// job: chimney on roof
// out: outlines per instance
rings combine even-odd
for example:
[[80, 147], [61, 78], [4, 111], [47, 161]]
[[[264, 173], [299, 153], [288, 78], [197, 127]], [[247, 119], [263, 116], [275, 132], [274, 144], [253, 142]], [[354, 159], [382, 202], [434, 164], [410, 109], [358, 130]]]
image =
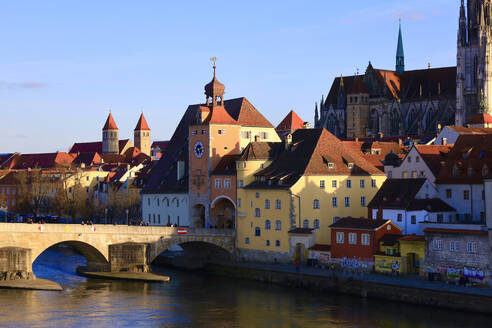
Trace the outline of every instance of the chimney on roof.
[[380, 140], [383, 139], [384, 136], [382, 132], [379, 132], [378, 135], [378, 137]]
[[355, 139], [356, 144], [357, 143], [359, 142], [359, 138], [357, 136]]
[[285, 150], [288, 150], [289, 149], [291, 144], [292, 144], [292, 134], [289, 133], [285, 138], [284, 141]]
[[303, 122], [303, 129], [310, 129], [310, 123], [308, 122]]
[[398, 142], [399, 146], [402, 146], [403, 143], [401, 138], [398, 138]]
[[442, 138], [442, 145], [447, 145], [447, 138]]

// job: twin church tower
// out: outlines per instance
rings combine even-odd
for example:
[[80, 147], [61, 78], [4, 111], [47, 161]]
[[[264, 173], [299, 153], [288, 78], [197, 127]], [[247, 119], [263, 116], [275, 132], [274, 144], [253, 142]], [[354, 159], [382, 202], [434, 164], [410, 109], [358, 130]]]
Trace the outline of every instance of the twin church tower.
[[[109, 115], [104, 126], [102, 130], [102, 154], [120, 154], [120, 149], [119, 130], [113, 117], [110, 112]], [[141, 152], [150, 156], [151, 148], [151, 140], [150, 133], [151, 131], [143, 114], [142, 113], [134, 130], [134, 144]]]
[[456, 108], [456, 125], [464, 125], [471, 116], [477, 112], [483, 113], [492, 114], [492, 62], [491, 64], [492, 38], [491, 12], [492, 0], [468, 0], [465, 7], [465, 0], [461, 0], [458, 35], [457, 54], [457, 67], [456, 86], [457, 92], [456, 99], [457, 103]]

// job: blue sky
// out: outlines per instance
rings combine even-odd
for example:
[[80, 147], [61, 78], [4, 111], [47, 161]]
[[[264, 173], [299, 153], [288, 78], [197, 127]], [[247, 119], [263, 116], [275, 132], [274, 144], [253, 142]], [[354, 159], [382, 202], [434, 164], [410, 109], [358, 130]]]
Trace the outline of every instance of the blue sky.
[[101, 130], [110, 108], [120, 129], [120, 138], [131, 138], [139, 115], [143, 111], [152, 130], [152, 140], [168, 140], [188, 104], [204, 102], [203, 87], [211, 78], [210, 56], [217, 56], [217, 76], [226, 86], [226, 99], [245, 96], [276, 126], [291, 108], [305, 120], [312, 121], [315, 101], [328, 92], [334, 76], [353, 74], [358, 67], [363, 72], [370, 60], [376, 68], [394, 69], [398, 27], [398, 16], [402, 16], [406, 69], [426, 68], [429, 61], [433, 67], [455, 65], [459, 0], [357, 0], [340, 2], [331, 0], [307, 1], [93, 1], [47, 1], [3, 1], [0, 5], [0, 153], [18, 151], [24, 153], [66, 151], [73, 142], [101, 140]]

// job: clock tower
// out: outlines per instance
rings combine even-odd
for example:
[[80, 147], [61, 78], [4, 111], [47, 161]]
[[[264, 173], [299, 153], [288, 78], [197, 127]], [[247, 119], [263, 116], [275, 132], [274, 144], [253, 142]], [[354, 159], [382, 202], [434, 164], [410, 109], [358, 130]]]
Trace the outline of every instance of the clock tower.
[[190, 225], [196, 227], [213, 227], [218, 226], [218, 222], [211, 218], [210, 214], [213, 192], [217, 184], [211, 177], [215, 169], [225, 155], [235, 155], [240, 153], [239, 145], [240, 125], [226, 110], [223, 98], [225, 91], [225, 86], [216, 79], [216, 67], [214, 61], [212, 81], [205, 86], [206, 100], [204, 104], [196, 105], [195, 120], [194, 124], [189, 126], [189, 193], [190, 215]]

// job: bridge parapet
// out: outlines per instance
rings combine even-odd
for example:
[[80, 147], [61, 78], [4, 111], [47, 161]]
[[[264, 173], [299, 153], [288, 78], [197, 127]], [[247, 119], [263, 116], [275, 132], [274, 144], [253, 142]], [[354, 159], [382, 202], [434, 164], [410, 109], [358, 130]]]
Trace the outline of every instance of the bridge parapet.
[[[0, 233], [4, 232], [27, 233], [79, 233], [102, 234], [119, 234], [142, 235], [162, 235], [166, 236], [173, 235], [179, 235], [177, 227], [140, 226], [114, 225], [99, 225], [63, 224], [38, 224], [16, 223], [0, 223]], [[218, 236], [231, 237], [235, 236], [235, 231], [232, 229], [217, 229], [195, 228], [186, 228], [187, 231], [186, 235]]]

